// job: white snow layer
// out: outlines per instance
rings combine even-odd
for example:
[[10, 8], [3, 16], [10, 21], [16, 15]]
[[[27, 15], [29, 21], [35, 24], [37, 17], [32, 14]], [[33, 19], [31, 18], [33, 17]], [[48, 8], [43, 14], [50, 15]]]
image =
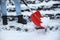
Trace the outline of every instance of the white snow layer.
[[[44, 32], [44, 30], [41, 29], [40, 30], [36, 30], [34, 29], [35, 25], [32, 22], [29, 22], [28, 24], [24, 25], [16, 23], [16, 21], [13, 22], [13, 21], [8, 23], [8, 25], [5, 26], [2, 25], [2, 23], [0, 22], [0, 28], [2, 28], [2, 27], [7, 27], [9, 29], [9, 26], [12, 25], [13, 26], [14, 25], [15, 27], [21, 27], [22, 29], [25, 29], [25, 28], [29, 29], [29, 32], [25, 32], [25, 31], [17, 31], [13, 29], [9, 31], [8, 30], [5, 30], [4, 31], [3, 30], [2, 31], [0, 30], [0, 40], [60, 40], [60, 31], [56, 31], [56, 30], [55, 31], [50, 31], [49, 30], [47, 32]], [[56, 27], [58, 25], [60, 26], [60, 23], [59, 20], [51, 20], [49, 18], [44, 18], [42, 19], [43, 23], [46, 27], [48, 24], [49, 26], [55, 26]], [[54, 3], [58, 3], [58, 2], [53, 2], [53, 1], [48, 2], [48, 3], [44, 2], [40, 4], [35, 4], [35, 5], [32, 4], [30, 6], [32, 8], [33, 7], [33, 8], [37, 8], [37, 6], [45, 5], [45, 6], [52, 6], [52, 4], [54, 4]], [[46, 14], [46, 13], [49, 14], [50, 13], [51, 14], [52, 13], [56, 14], [56, 13], [60, 13], [60, 12], [59, 12], [60, 10], [58, 12], [58, 9], [56, 11], [50, 10], [50, 11], [46, 10], [46, 11], [43, 11], [44, 10], [40, 11], [42, 14]], [[24, 15], [32, 15], [30, 14], [31, 12], [22, 12], [22, 14], [24, 14]], [[27, 8], [25, 5], [23, 5], [21, 7], [23, 7], [23, 9], [26, 9]], [[10, 14], [10, 13], [8, 15], [13, 15], [13, 13]], [[16, 13], [14, 13], [14, 15], [16, 15]], [[8, 6], [11, 7], [11, 6]], [[33, 31], [32, 31], [33, 28]], [[36, 5], [38, 5], [36, 6]], [[9, 8], [7, 7], [7, 8]], [[13, 7], [14, 7], [14, 6]]]
[[45, 33], [41, 33], [37, 31], [31, 32], [24, 32], [12, 31], [4, 31], [0, 32], [0, 40], [60, 40], [60, 34], [59, 36], [60, 32], [57, 31], [53, 32]]

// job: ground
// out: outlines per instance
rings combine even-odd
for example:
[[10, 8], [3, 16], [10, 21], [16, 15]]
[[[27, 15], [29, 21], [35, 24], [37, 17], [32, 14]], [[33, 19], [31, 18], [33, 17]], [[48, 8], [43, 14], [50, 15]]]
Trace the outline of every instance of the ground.
[[[17, 20], [13, 21], [9, 21], [8, 19], [8, 25], [4, 25], [2, 24], [2, 20], [1, 18], [0, 25], [0, 40], [60, 40], [60, 20], [59, 22], [60, 19], [50, 19], [49, 17], [46, 17], [42, 18], [42, 23], [43, 21], [42, 25], [43, 25], [47, 28], [45, 29], [35, 29], [35, 27], [38, 27], [31, 21], [30, 23], [29, 19], [26, 25], [19, 23], [17, 23]], [[52, 12], [55, 16], [57, 13], [60, 13], [60, 8], [58, 8], [54, 10], [40, 10], [41, 14], [43, 15], [48, 14], [52, 14]], [[47, 3], [46, 2], [40, 3], [42, 4], [30, 4], [30, 8], [31, 6], [32, 5], [33, 5], [33, 8], [38, 8], [36, 7], [38, 6], [45, 5], [51, 7], [53, 3], [54, 5], [55, 2], [51, 1]], [[22, 12], [23, 15], [28, 15], [29, 17], [32, 13], [33, 12], [35, 12], [37, 10], [33, 10], [32, 12], [27, 12], [29, 11]], [[15, 13], [14, 16], [15, 14], [16, 16], [16, 12], [9, 12], [11, 13], [8, 12], [6, 13], [9, 15], [13, 15], [12, 13]], [[22, 4], [22, 8], [23, 10], [27, 8], [24, 4]], [[12, 28], [9, 26], [14, 26]], [[16, 29], [19, 28], [18, 30]], [[27, 28], [27, 32], [26, 30]], [[56, 2], [56, 3], [57, 3], [58, 2]], [[49, 5], [49, 3], [50, 3], [50, 4]], [[24, 8], [24, 6], [25, 6], [25, 7]], [[21, 29], [20, 30], [20, 28], [21, 28]], [[37, 5], [37, 6], [36, 6], [36, 5]]]

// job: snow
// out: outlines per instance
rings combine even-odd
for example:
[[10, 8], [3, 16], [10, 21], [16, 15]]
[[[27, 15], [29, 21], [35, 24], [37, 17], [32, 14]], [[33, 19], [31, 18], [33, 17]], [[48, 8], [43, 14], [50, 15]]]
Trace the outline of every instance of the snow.
[[[43, 11], [45, 10], [40, 10], [40, 13], [43, 15], [48, 14], [52, 14], [57, 15], [55, 14], [60, 13], [59, 10], [59, 9], [55, 11], [53, 10], [47, 10]], [[32, 13], [36, 12], [34, 11], [30, 12], [26, 11], [21, 13], [24, 15], [29, 15], [29, 17]]]
[[57, 31], [55, 32], [51, 32], [42, 34], [37, 32], [38, 31], [32, 32], [23, 32], [11, 31], [2, 31], [4, 32], [0, 32], [0, 39], [3, 40], [60, 40], [60, 38], [58, 37], [60, 37], [58, 32]]
[[[8, 30], [5, 29], [3, 30], [4, 29], [0, 30], [0, 40], [60, 40], [60, 35], [59, 34], [60, 34], [60, 29], [57, 30], [53, 30], [51, 31], [51, 30], [47, 30], [47, 32], [44, 31], [44, 29], [39, 29], [39, 30], [37, 30], [34, 28], [35, 26], [32, 22], [28, 22], [26, 25], [23, 25], [23, 24], [18, 24], [18, 23], [16, 23], [16, 21], [9, 22], [8, 25], [4, 26], [2, 24], [0, 26], [3, 26], [4, 28], [7, 28]], [[49, 18], [43, 18], [42, 21], [44, 21], [44, 23], [45, 25], [53, 26], [56, 27], [56, 25], [59, 25], [60, 26], [59, 24], [60, 24], [60, 22], [58, 20], [49, 20]], [[21, 31], [16, 31], [16, 28], [19, 27], [22, 29]], [[9, 26], [15, 26], [15, 29], [14, 28], [12, 29], [9, 28]], [[27, 32], [24, 31], [24, 29], [26, 29], [26, 28], [30, 30]], [[45, 21], [44, 20], [45, 20]], [[48, 21], [47, 20], [48, 20]], [[47, 21], [47, 22], [46, 21]], [[9, 29], [10, 29], [10, 30]]]
[[[36, 25], [31, 21], [32, 22], [28, 21], [26, 25], [19, 23], [17, 23], [17, 20], [13, 21], [9, 21], [8, 19], [8, 25], [3, 25], [2, 23], [2, 19], [0, 17], [0, 40], [60, 40], [60, 19], [54, 19], [52, 20], [48, 17], [43, 17], [45, 18], [41, 18], [41, 21], [44, 23], [40, 24], [44, 26], [48, 29], [47, 30], [46, 32], [45, 29], [37, 29], [39, 30], [35, 29]], [[54, 4], [56, 3], [60, 3], [56, 1], [48, 1], [50, 2], [45, 3], [47, 2], [43, 2], [39, 4], [29, 4], [27, 5], [31, 8], [38, 9], [36, 8], [40, 7], [44, 5], [44, 7], [48, 7], [46, 6], [50, 7]], [[60, 8], [58, 8], [54, 10], [40, 10], [40, 13], [43, 15], [48, 14], [52, 14], [57, 15], [55, 14], [60, 13]], [[33, 10], [32, 12], [24, 11], [26, 12], [21, 12], [22, 14], [27, 16], [28, 15], [29, 16], [37, 10]], [[12, 15], [16, 16], [16, 12], [7, 12], [8, 17], [9, 16]], [[26, 6], [23, 4], [21, 4], [22, 10], [28, 9], [27, 6]], [[8, 7], [7, 5], [7, 8], [12, 8], [16, 6], [9, 5]], [[48, 26], [51, 27], [53, 26], [54, 27], [51, 31], [48, 27]], [[18, 27], [22, 29], [18, 31], [16, 29]], [[10, 26], [14, 26], [14, 28], [10, 28]], [[28, 31], [25, 31], [25, 29], [28, 29]], [[25, 19], [28, 19], [26, 16]], [[57, 26], [58, 28], [56, 31]], [[13, 7], [11, 7], [11, 6], [12, 6]]]

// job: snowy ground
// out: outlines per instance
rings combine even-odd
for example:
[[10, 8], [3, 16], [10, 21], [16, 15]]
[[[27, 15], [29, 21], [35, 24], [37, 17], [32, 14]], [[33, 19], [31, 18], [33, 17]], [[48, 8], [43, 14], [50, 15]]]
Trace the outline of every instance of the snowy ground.
[[[18, 24], [18, 23], [16, 23], [17, 21], [8, 22], [8, 25], [4, 26], [2, 24], [0, 24], [1, 29], [0, 29], [0, 40], [60, 40], [60, 23], [59, 20], [49, 20], [49, 18], [45, 18], [43, 20], [45, 25], [47, 26], [47, 25], [51, 27], [54, 26], [53, 30], [49, 30], [48, 28], [46, 33], [44, 29], [39, 29], [39, 30], [37, 30], [35, 29], [35, 25], [32, 22], [28, 22], [26, 25], [23, 25], [23, 24]], [[20, 27], [21, 29], [20, 31], [16, 31], [16, 29], [17, 27]], [[15, 26], [15, 28], [9, 28], [9, 26]], [[27, 32], [24, 30], [26, 28], [29, 30]], [[56, 31], [56, 27], [59, 27]], [[5, 28], [7, 28], [6, 30]], [[45, 21], [44, 20], [45, 20]], [[48, 21], [47, 20], [48, 20]], [[46, 21], [47, 21], [47, 22]], [[3, 28], [3, 29], [2, 29]]]
[[[2, 24], [2, 20], [1, 18], [0, 25], [0, 40], [60, 40], [60, 19], [52, 19], [51, 21], [49, 17], [44, 17], [42, 20], [43, 23], [41, 23], [45, 25], [43, 26], [46, 26], [47, 30], [46, 32], [45, 29], [40, 29], [36, 30], [35, 27], [37, 26], [33, 24], [35, 23], [28, 21], [26, 25], [25, 25], [18, 23], [17, 24], [17, 20], [13, 21], [8, 21], [8, 25], [4, 25]], [[42, 15], [48, 14], [52, 14], [52, 12], [55, 16], [57, 13], [60, 13], [60, 9], [55, 9], [55, 11], [53, 10], [44, 10], [46, 11], [42, 10], [40, 11]], [[55, 3], [56, 2], [51, 1], [47, 3], [45, 2], [44, 2], [40, 4], [34, 4], [36, 5], [31, 4], [30, 7], [32, 8], [33, 5], [33, 8], [38, 8], [34, 6], [37, 6], [35, 5], [39, 6], [43, 5], [51, 7], [49, 6], [53, 6], [51, 5]], [[21, 13], [24, 15], [29, 15], [29, 16], [33, 13], [29, 12], [26, 11]], [[22, 9], [24, 9], [28, 8], [24, 5], [22, 3], [23, 7], [22, 5], [23, 8], [24, 6], [26, 7]], [[18, 26], [20, 28], [22, 29], [20, 30], [17, 31]], [[14, 15], [10, 12], [10, 13], [6, 15]], [[12, 28], [10, 28], [10, 26], [15, 26]], [[53, 28], [51, 31], [50, 29], [52, 26]], [[12, 12], [14, 13], [15, 16], [16, 14], [16, 12]], [[28, 29], [28, 31], [25, 31], [25, 29]], [[58, 3], [57, 1], [56, 3]], [[11, 7], [10, 5], [9, 7]], [[34, 10], [33, 12], [35, 12]], [[50, 28], [48, 28], [49, 26]], [[49, 5], [49, 3], [50, 3], [50, 4]], [[8, 12], [7, 11], [7, 13], [8, 13]]]
[[23, 32], [11, 31], [2, 31], [4, 32], [0, 32], [0, 40], [60, 40], [60, 34], [59, 36], [60, 32], [57, 31], [53, 32], [45, 33], [41, 33], [36, 31], [32, 32]]

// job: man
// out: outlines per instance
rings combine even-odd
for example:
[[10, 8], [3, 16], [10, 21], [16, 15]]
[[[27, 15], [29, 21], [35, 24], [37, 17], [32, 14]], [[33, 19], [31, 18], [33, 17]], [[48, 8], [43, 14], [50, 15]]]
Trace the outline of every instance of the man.
[[[18, 23], [26, 24], [27, 22], [23, 17], [23, 15], [21, 14], [21, 5], [19, 1], [22, 1], [22, 0], [13, 0], [16, 8], [17, 17], [18, 17]], [[24, 1], [24, 0], [23, 0]]]
[[[18, 23], [27, 24], [27, 21], [24, 19], [22, 14], [21, 13], [21, 6], [19, 2], [19, 0], [13, 0], [15, 5], [17, 15], [18, 19]], [[1, 8], [3, 21], [3, 25], [7, 25], [7, 15], [6, 4], [6, 0], [1, 0]]]
[[7, 15], [6, 4], [6, 0], [1, 0], [1, 6], [2, 16], [3, 20], [2, 18], [3, 22], [3, 25], [7, 25]]

